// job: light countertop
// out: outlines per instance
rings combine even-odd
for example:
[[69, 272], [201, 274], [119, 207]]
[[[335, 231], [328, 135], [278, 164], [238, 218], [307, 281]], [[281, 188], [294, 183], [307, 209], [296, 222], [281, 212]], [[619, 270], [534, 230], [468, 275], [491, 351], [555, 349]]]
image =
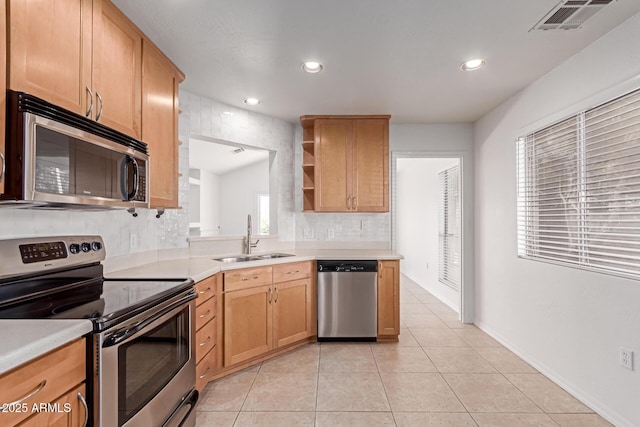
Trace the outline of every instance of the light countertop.
[[[370, 249], [326, 249], [316, 250], [307, 249], [303, 250], [285, 250], [276, 252], [289, 254], [293, 256], [273, 259], [239, 262], [226, 263], [214, 260], [226, 255], [214, 255], [210, 256], [158, 261], [126, 269], [114, 271], [106, 274], [106, 278], [153, 278], [157, 279], [164, 278], [190, 278], [197, 282], [222, 271], [304, 261], [315, 260], [329, 260], [333, 259], [344, 260], [391, 260], [402, 259], [401, 255], [388, 250]], [[258, 251], [256, 253], [251, 255], [261, 255]]]
[[[119, 270], [106, 274], [106, 278], [142, 278], [161, 279], [190, 278], [198, 282], [221, 271], [302, 261], [339, 259], [340, 260], [389, 260], [402, 259], [401, 255], [388, 250], [370, 249], [312, 249], [286, 250], [276, 252], [291, 254], [290, 257], [242, 262], [225, 263], [213, 260], [225, 255], [217, 255], [157, 261], [130, 268]], [[0, 324], [0, 374], [1, 374], [84, 335], [92, 331], [92, 323], [88, 320], [44, 319], [40, 320], [13, 319], [1, 319]]]
[[0, 375], [26, 362], [42, 355], [82, 336], [92, 331], [92, 322], [85, 319], [72, 320], [62, 319], [0, 319], [0, 341], [1, 345], [0, 358]]

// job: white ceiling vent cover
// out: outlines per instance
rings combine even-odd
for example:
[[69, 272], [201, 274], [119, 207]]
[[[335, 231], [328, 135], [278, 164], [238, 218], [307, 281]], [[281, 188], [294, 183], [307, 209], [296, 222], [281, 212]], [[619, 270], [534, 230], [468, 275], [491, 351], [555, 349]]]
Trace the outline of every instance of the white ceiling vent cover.
[[531, 30], [568, 30], [580, 28], [584, 22], [605, 6], [614, 0], [563, 0], [541, 19]]

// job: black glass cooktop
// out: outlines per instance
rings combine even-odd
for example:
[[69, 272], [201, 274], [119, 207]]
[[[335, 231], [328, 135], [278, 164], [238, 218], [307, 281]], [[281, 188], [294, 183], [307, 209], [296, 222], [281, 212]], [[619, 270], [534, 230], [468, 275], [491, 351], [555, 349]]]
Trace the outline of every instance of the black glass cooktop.
[[7, 280], [0, 282], [0, 318], [11, 318], [36, 319], [40, 318], [89, 319], [93, 321], [95, 330], [101, 330], [108, 325], [130, 318], [143, 310], [191, 289], [194, 283], [189, 279], [177, 279], [157, 280], [153, 279], [119, 280], [106, 280], [102, 278], [102, 265], [96, 265], [39, 276], [29, 277], [11, 281]]

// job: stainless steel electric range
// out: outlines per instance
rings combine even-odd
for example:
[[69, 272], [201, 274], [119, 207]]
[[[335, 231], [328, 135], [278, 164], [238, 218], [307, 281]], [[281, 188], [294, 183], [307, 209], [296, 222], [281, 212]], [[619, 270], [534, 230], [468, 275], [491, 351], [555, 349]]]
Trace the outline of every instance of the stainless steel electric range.
[[104, 243], [100, 236], [64, 236], [57, 237], [18, 239], [0, 241], [0, 318], [25, 319], [90, 319], [93, 325], [93, 332], [87, 341], [89, 402], [93, 402], [91, 420], [95, 426], [195, 426], [195, 406], [199, 395], [195, 388], [195, 349], [194, 326], [196, 293], [191, 279], [170, 280], [122, 279], [108, 280], [103, 277]]

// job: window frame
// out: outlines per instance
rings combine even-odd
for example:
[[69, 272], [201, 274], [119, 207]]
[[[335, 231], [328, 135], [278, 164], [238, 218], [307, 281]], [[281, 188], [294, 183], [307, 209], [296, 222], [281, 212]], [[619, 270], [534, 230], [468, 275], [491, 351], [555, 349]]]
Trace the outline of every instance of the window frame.
[[[619, 157], [607, 160], [593, 161], [602, 154], [595, 155], [586, 153], [590, 150], [602, 150], [607, 154], [611, 154], [608, 150], [617, 137], [606, 137], [599, 143], [586, 134], [589, 127], [600, 124], [601, 113], [590, 116], [591, 113], [610, 108], [616, 112], [607, 126], [611, 126], [610, 132], [622, 130], [626, 127], [640, 126], [640, 114], [635, 115], [630, 126], [617, 125], [628, 112], [640, 111], [640, 107], [629, 110], [625, 109], [627, 100], [631, 104], [640, 102], [640, 88], [635, 79], [620, 86], [615, 96], [612, 89], [602, 93], [582, 104], [580, 110], [576, 107], [573, 114], [565, 115], [562, 119], [530, 131], [521, 130], [516, 140], [516, 170], [517, 252], [518, 258], [550, 263], [604, 274], [640, 280], [640, 268], [631, 271], [622, 267], [627, 262], [640, 264], [640, 260], [633, 260], [636, 250], [640, 251], [640, 233], [617, 234], [607, 254], [598, 253], [602, 238], [592, 236], [604, 234], [600, 231], [594, 232], [599, 225], [595, 217], [608, 215], [614, 218], [612, 229], [625, 228], [617, 225], [624, 222], [621, 218], [628, 214], [636, 224], [640, 223], [640, 195], [624, 199], [625, 202], [636, 202], [630, 212], [615, 206], [607, 199], [619, 189], [613, 186], [610, 192], [598, 192], [597, 185], [608, 179], [619, 181], [619, 185], [638, 185], [634, 182], [627, 183], [623, 180], [635, 177], [618, 176], [627, 170], [619, 170], [620, 165], [615, 162]], [[539, 200], [530, 201], [536, 196], [526, 197], [533, 192], [531, 181], [538, 176], [531, 178], [529, 174], [537, 172], [533, 166], [528, 144], [532, 136], [572, 120], [576, 120], [576, 200], [577, 212], [576, 216], [578, 240], [576, 262], [535, 255], [535, 245], [539, 237], [527, 240], [531, 229], [540, 230], [539, 218], [527, 210]], [[594, 175], [592, 165], [599, 162], [611, 162], [612, 166], [607, 168], [610, 175], [599, 173]], [[622, 141], [633, 148], [633, 143], [640, 140], [640, 131], [631, 131], [622, 135], [629, 137]], [[593, 212], [603, 208], [592, 205], [605, 203], [603, 214]], [[640, 157], [636, 161], [640, 171]], [[569, 211], [566, 207], [561, 213]], [[626, 257], [619, 254], [627, 252]], [[632, 224], [632, 229], [639, 226]], [[631, 239], [626, 240], [620, 236]]]

